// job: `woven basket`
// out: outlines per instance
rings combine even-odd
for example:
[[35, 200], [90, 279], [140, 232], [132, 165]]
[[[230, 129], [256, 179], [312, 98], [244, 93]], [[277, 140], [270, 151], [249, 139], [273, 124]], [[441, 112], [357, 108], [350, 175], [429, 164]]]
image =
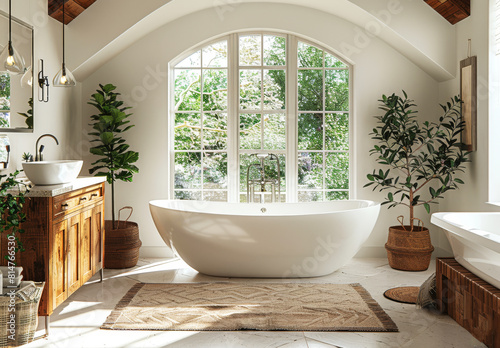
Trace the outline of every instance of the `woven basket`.
[[432, 253], [434, 249], [432, 245], [428, 229], [423, 227], [414, 227], [413, 232], [409, 232], [410, 226], [391, 226], [389, 230], [388, 240], [385, 246], [387, 253], [390, 266], [395, 269], [407, 271], [425, 271], [429, 266]]
[[[15, 299], [15, 311], [9, 311], [9, 306], [11, 298], [9, 295], [0, 296], [0, 347], [17, 347], [33, 341], [34, 335], [38, 325], [38, 308], [43, 289], [45, 283], [35, 283], [31, 286], [17, 292], [13, 299]], [[13, 327], [13, 332], [8, 331]], [[10, 315], [14, 315], [13, 319]]]
[[137, 223], [133, 222], [120, 222], [119, 228], [113, 229], [112, 222], [111, 220], [105, 220], [105, 231], [104, 268], [120, 269], [133, 267], [137, 264], [139, 256], [139, 250], [142, 244], [139, 238], [139, 229]]

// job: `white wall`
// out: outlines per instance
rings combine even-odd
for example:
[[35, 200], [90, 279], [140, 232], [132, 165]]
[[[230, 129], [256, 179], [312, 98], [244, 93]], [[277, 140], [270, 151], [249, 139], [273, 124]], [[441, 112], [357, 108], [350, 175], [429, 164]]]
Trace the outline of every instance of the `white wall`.
[[[453, 77], [455, 56], [454, 39], [455, 32], [454, 27], [441, 18], [433, 9], [422, 1], [406, 0], [337, 0], [333, 1], [319, 0], [220, 0], [213, 1], [199, 0], [149, 0], [138, 5], [136, 0], [108, 0], [97, 2], [90, 7], [73, 22], [69, 32], [70, 41], [68, 55], [71, 61], [76, 62], [75, 73], [77, 78], [85, 79], [101, 66], [135, 42], [166, 23], [198, 11], [209, 9], [217, 15], [216, 20], [222, 22], [232, 15], [241, 5], [248, 3], [256, 4], [265, 3], [285, 4], [309, 7], [327, 13], [332, 14], [359, 26], [358, 30], [353, 42], [347, 42], [340, 49], [348, 56], [357, 45], [364, 46], [366, 35], [371, 36], [376, 35], [439, 81], [444, 81]], [[118, 17], [119, 21], [109, 20]]]
[[[489, 155], [490, 151], [493, 158], [498, 158], [498, 151], [493, 147], [489, 149], [490, 140], [498, 142], [498, 128], [489, 130], [489, 119], [498, 119], [498, 114], [489, 114], [489, 97], [495, 95], [488, 85], [489, 77], [489, 59], [488, 55], [489, 35], [489, 1], [471, 1], [471, 16], [457, 24], [457, 58], [456, 67], [458, 76], [454, 79], [440, 84], [439, 88], [441, 100], [460, 93], [460, 84], [459, 61], [467, 57], [467, 45], [468, 39], [472, 39], [472, 56], [477, 56], [478, 96], [477, 107], [477, 150], [471, 156], [472, 163], [469, 163], [466, 172], [463, 176], [464, 183], [459, 190], [449, 193], [439, 206], [439, 210], [444, 211], [500, 211], [498, 207], [487, 203], [489, 199], [489, 189], [488, 180], [498, 181], [498, 165], [496, 165], [496, 171], [490, 170], [492, 177], [489, 179]], [[445, 248], [450, 248], [445, 238], [441, 233], [440, 247]], [[496, 139], [489, 139], [492, 135]], [[496, 196], [500, 198], [500, 191]]]
[[[201, 42], [228, 32], [258, 28], [295, 33], [323, 44], [334, 51], [341, 52], [342, 43], [356, 43], [356, 36], [360, 29], [350, 22], [327, 13], [293, 5], [260, 3], [256, 4], [239, 4], [222, 22], [214, 9], [208, 9], [185, 16], [158, 29], [137, 42], [100, 68], [84, 81], [82, 91], [82, 128], [88, 130], [88, 118], [93, 112], [92, 107], [84, 105], [99, 83], [114, 83], [127, 101], [133, 107], [131, 120], [136, 126], [125, 136], [133, 149], [140, 152], [139, 168], [141, 172], [135, 176], [133, 183], [118, 183], [117, 188], [117, 206], [131, 205], [135, 208], [134, 220], [139, 223], [144, 252], [150, 255], [165, 253], [164, 243], [158, 235], [149, 214], [148, 200], [165, 198], [167, 194], [167, 109], [167, 63], [178, 55]], [[408, 59], [384, 42], [374, 37], [370, 37], [357, 54], [351, 57], [353, 63], [354, 113], [354, 168], [356, 180], [353, 184], [357, 189], [357, 198], [381, 200], [382, 194], [361, 187], [366, 183], [366, 174], [372, 171], [376, 162], [367, 155], [373, 144], [367, 135], [375, 125], [374, 115], [379, 114], [377, 101], [383, 93], [400, 92], [403, 88], [419, 104], [422, 117], [434, 121], [438, 115], [439, 90], [437, 82]], [[386, 241], [388, 226], [396, 224], [396, 217], [402, 210], [388, 210], [383, 207], [375, 231], [365, 245], [368, 249], [372, 248], [383, 253], [383, 246]], [[87, 168], [92, 159], [84, 152], [84, 157]], [[107, 199], [107, 215], [109, 218], [109, 199]], [[84, 139], [82, 149], [89, 148]]]
[[[50, 101], [46, 103], [38, 102], [35, 88], [34, 105], [34, 133], [8, 133], [11, 144], [11, 161], [8, 172], [21, 168], [21, 157], [24, 152], [35, 153], [35, 141], [41, 134], [50, 133], [56, 136], [60, 143], [58, 147], [52, 139], [41, 140], [45, 146], [44, 155], [46, 159], [79, 159], [81, 155], [75, 151], [81, 139], [79, 88], [52, 88], [52, 79], [61, 67], [62, 55], [62, 24], [51, 18], [47, 14], [47, 0], [12, 1], [12, 15], [34, 26], [35, 47], [34, 54], [35, 78], [37, 75], [38, 59], [43, 59], [45, 66], [45, 74], [49, 76], [50, 82]], [[0, 7], [3, 11], [8, 12], [8, 2], [2, 2]], [[1, 31], [0, 36], [3, 40], [7, 41], [7, 32]], [[67, 61], [68, 68], [72, 68], [71, 62]]]

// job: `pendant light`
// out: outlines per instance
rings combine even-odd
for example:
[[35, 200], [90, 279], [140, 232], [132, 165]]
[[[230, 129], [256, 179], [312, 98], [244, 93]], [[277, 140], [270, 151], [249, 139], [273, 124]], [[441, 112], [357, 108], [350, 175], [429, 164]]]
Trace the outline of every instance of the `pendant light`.
[[62, 68], [54, 78], [53, 81], [53, 87], [72, 87], [76, 85], [76, 81], [73, 75], [69, 69], [66, 69], [65, 62], [65, 5], [65, 0], [63, 0], [63, 19], [62, 23], [63, 27], [63, 55]]
[[0, 54], [0, 64], [3, 64], [4, 68], [9, 72], [16, 75], [21, 74], [25, 72], [25, 62], [23, 58], [14, 48], [12, 44], [11, 33], [12, 32], [11, 27], [12, 19], [11, 12], [11, 0], [9, 0], [9, 39], [8, 43]]

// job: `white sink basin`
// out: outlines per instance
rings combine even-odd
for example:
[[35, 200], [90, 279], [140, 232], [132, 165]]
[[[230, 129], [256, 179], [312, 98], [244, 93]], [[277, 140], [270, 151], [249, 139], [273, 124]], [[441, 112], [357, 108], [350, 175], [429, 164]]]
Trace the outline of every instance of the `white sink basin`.
[[29, 180], [35, 185], [54, 185], [68, 183], [74, 181], [80, 173], [83, 164], [83, 160], [57, 160], [53, 161], [24, 162], [22, 162], [24, 171]]

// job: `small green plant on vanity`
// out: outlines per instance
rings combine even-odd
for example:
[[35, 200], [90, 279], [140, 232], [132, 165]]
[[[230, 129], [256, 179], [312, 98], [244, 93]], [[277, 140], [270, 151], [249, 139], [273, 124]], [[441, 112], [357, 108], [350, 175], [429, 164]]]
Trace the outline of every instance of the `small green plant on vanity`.
[[91, 100], [88, 104], [95, 106], [99, 110], [97, 114], [91, 116], [93, 123], [90, 124], [94, 130], [88, 134], [95, 138], [90, 141], [97, 144], [89, 150], [92, 154], [101, 157], [92, 163], [93, 167], [89, 171], [90, 174], [106, 177], [107, 181], [111, 186], [112, 218], [112, 224], [113, 228], [117, 228], [115, 224], [115, 199], [114, 184], [116, 180], [131, 182], [134, 174], [139, 172], [138, 168], [134, 163], [138, 161], [140, 153], [129, 150], [129, 146], [124, 139], [120, 135], [134, 126], [126, 119], [133, 114], [125, 113], [130, 107], [123, 106], [123, 102], [117, 99], [120, 94], [115, 92], [116, 86], [109, 84], [103, 85], [99, 84], [100, 88], [92, 95]]
[[388, 191], [382, 204], [388, 204], [390, 209], [400, 204], [409, 208], [409, 214], [410, 232], [414, 227], [414, 207], [423, 206], [429, 214], [430, 204], [443, 197], [444, 192], [458, 188], [458, 184], [463, 184], [462, 180], [456, 177], [457, 172], [463, 172], [464, 164], [469, 161], [468, 157], [469, 153], [463, 151], [463, 145], [460, 141], [460, 134], [464, 128], [464, 123], [461, 118], [461, 100], [456, 96], [445, 105], [441, 105], [444, 112], [437, 123], [425, 121], [421, 126], [417, 121], [414, 101], [407, 98], [407, 93], [403, 91], [404, 98], [394, 94], [387, 96], [382, 96], [380, 109], [385, 113], [381, 116], [376, 116], [379, 125], [370, 134], [377, 143], [370, 151], [371, 155], [377, 156], [377, 163], [390, 168], [375, 170], [367, 176], [369, 182], [365, 187], [374, 185], [373, 190]]
[[[22, 233], [25, 231], [21, 228], [21, 224], [26, 221], [27, 217], [23, 211], [23, 207], [26, 201], [25, 195], [29, 192], [27, 185], [18, 181], [17, 176], [20, 172], [16, 171], [13, 173], [2, 175], [0, 173], [0, 212], [3, 212], [0, 216], [0, 233], [9, 232], [8, 236], [9, 240], [13, 239], [16, 243], [14, 250], [14, 252], [23, 251], [25, 250], [21, 241], [19, 240], [18, 233]], [[9, 260], [10, 248], [5, 258]]]

